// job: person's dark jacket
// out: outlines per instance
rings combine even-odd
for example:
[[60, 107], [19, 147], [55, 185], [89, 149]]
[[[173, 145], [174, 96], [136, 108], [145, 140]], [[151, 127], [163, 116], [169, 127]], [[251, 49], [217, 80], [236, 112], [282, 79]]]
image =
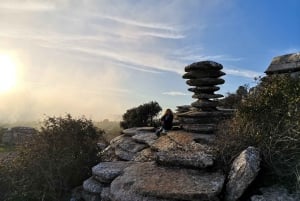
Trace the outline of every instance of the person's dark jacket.
[[172, 128], [173, 122], [173, 115], [170, 115], [169, 114], [162, 116], [161, 119], [163, 129], [168, 130], [170, 130]]

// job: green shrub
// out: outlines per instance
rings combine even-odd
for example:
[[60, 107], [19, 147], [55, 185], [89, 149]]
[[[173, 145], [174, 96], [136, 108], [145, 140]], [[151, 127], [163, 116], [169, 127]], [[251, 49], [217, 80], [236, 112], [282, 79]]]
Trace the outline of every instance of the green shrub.
[[294, 79], [287, 75], [276, 75], [263, 78], [259, 84], [255, 89], [247, 98], [243, 100], [236, 113], [234, 118], [219, 125], [220, 128], [218, 132], [217, 145], [219, 148], [220, 156], [227, 165], [244, 149], [251, 145], [259, 148], [262, 154], [263, 160], [263, 176], [265, 181], [280, 182], [295, 187], [299, 178], [300, 156], [300, 79]]
[[6, 194], [4, 200], [8, 201], [12, 200], [41, 201], [39, 200], [50, 201], [56, 201], [67, 200], [67, 196], [71, 189], [82, 184], [83, 180], [90, 176], [91, 167], [98, 163], [98, 159], [97, 154], [98, 152], [96, 144], [103, 133], [102, 129], [98, 131], [91, 121], [84, 118], [74, 119], [69, 114], [64, 117], [50, 117], [45, 120], [41, 129], [38, 135], [34, 136], [33, 140], [22, 146], [18, 152], [18, 156], [12, 161], [4, 166], [0, 167], [0, 187], [5, 185]]
[[152, 102], [146, 103], [144, 104], [134, 108], [132, 108], [126, 111], [126, 112], [122, 117], [123, 121], [120, 122], [120, 126], [125, 129], [128, 128], [132, 127], [149, 126], [153, 126], [155, 121], [155, 118], [162, 109], [158, 103], [154, 101], [150, 101]]

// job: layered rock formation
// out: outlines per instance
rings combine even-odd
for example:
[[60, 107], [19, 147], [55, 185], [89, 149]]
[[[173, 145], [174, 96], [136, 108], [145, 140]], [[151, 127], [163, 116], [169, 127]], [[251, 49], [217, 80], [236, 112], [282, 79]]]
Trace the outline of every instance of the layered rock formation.
[[178, 113], [177, 115], [182, 125], [183, 129], [187, 131], [205, 134], [213, 134], [216, 128], [216, 123], [226, 114], [223, 112], [217, 109], [218, 102], [217, 99], [224, 96], [220, 94], [216, 94], [214, 93], [220, 89], [217, 85], [223, 84], [225, 81], [219, 77], [226, 74], [220, 70], [224, 67], [220, 64], [212, 61], [203, 61], [194, 63], [185, 67], [185, 72], [186, 72], [183, 76], [184, 79], [189, 79], [185, 82], [192, 87], [187, 90], [194, 92], [193, 98], [198, 99], [191, 104], [189, 111], [183, 110], [189, 107], [182, 108], [184, 107], [178, 108]]
[[102, 160], [108, 160], [98, 164], [92, 168], [92, 177], [83, 182], [83, 191], [81, 197], [86, 201], [99, 201], [103, 200], [118, 201], [175, 201], [183, 200], [187, 201], [204, 200], [210, 200], [217, 201], [224, 184], [225, 176], [219, 171], [212, 171], [211, 167], [214, 165], [214, 157], [210, 143], [214, 140], [207, 136], [197, 135], [183, 131], [173, 131], [164, 136], [157, 138], [154, 132], [144, 131], [140, 131], [137, 129], [128, 129], [123, 132], [124, 134], [112, 140], [107, 148], [102, 153]]
[[[218, 103], [216, 99], [222, 97], [222, 95], [213, 93], [220, 89], [216, 85], [223, 84], [224, 80], [219, 77], [225, 74], [221, 70], [223, 65], [210, 61], [204, 61], [191, 64], [185, 68], [186, 73], [183, 77], [188, 80], [187, 84], [193, 87], [188, 90], [194, 92], [193, 98], [198, 99], [189, 106], [178, 106], [178, 116], [184, 130], [176, 131], [170, 131], [165, 135], [158, 138], [155, 134], [154, 128], [145, 127], [141, 128], [133, 128], [124, 130], [122, 135], [115, 138], [111, 141], [109, 146], [105, 148], [101, 154], [101, 158], [102, 162], [92, 168], [92, 177], [84, 181], [81, 196], [85, 201], [217, 201], [226, 199], [231, 201], [236, 200], [242, 195], [248, 184], [252, 182], [253, 178], [249, 178], [246, 172], [250, 168], [250, 175], [256, 175], [259, 168], [259, 157], [251, 157], [251, 153], [255, 152], [252, 147], [244, 154], [237, 159], [228, 178], [227, 192], [222, 192], [225, 187], [225, 174], [215, 166], [215, 158], [212, 144], [215, 138], [214, 132], [216, 128], [216, 123], [229, 114], [216, 108]], [[241, 180], [245, 182], [242, 186], [235, 191], [234, 186]], [[250, 151], [250, 157], [243, 157], [247, 156]], [[257, 167], [254, 172], [252, 167]]]

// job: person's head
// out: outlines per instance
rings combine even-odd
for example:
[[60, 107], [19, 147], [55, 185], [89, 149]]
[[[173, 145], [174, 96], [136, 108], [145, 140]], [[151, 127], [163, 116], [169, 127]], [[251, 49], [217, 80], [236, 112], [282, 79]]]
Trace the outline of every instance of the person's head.
[[173, 115], [173, 114], [172, 110], [168, 108], [167, 110], [166, 108], [165, 115]]

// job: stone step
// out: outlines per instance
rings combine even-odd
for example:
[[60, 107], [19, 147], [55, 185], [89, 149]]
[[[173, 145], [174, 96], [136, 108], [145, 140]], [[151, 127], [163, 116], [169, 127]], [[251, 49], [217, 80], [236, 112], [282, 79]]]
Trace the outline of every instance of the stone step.
[[136, 127], [132, 128], [129, 128], [122, 131], [123, 134], [130, 136], [132, 136], [140, 132], [155, 132], [155, 128], [153, 127]]
[[[151, 147], [154, 150], [156, 150], [156, 161], [160, 164], [168, 166], [179, 166], [195, 168], [205, 168], [213, 165], [214, 160], [214, 156], [212, 154], [212, 148], [208, 144], [210, 143], [205, 143], [201, 144], [196, 142], [196, 138], [194, 133], [190, 133], [183, 131], [177, 131], [175, 132], [171, 132], [166, 135], [159, 138]], [[202, 139], [207, 141], [210, 139], [202, 137]]]
[[112, 200], [125, 201], [136, 201], [140, 200], [147, 201], [183, 200], [187, 201], [204, 200], [217, 201], [225, 179], [224, 175], [218, 172], [209, 173], [197, 170], [178, 168], [171, 168], [158, 166], [153, 162], [149, 162], [147, 163], [139, 163], [126, 168], [123, 174], [116, 178], [111, 184], [111, 196]]
[[101, 194], [102, 191], [104, 187], [104, 185], [97, 181], [92, 177], [89, 178], [83, 182], [83, 190], [91, 194]]
[[133, 160], [133, 159], [137, 152], [138, 152], [142, 150], [147, 147], [149, 146], [145, 144], [138, 143], [131, 137], [124, 135], [122, 135], [115, 138], [111, 141], [111, 145], [115, 150], [115, 152], [116, 156], [123, 160], [127, 160], [128, 161]]
[[105, 183], [109, 183], [118, 176], [123, 173], [123, 170], [128, 167], [134, 164], [135, 164], [135, 162], [123, 161], [115, 161], [111, 162], [102, 162], [92, 168], [92, 172], [94, 179], [100, 182]]
[[182, 124], [182, 126], [185, 131], [192, 132], [201, 133], [210, 134], [214, 133], [214, 132], [216, 129], [216, 125], [214, 124]]

